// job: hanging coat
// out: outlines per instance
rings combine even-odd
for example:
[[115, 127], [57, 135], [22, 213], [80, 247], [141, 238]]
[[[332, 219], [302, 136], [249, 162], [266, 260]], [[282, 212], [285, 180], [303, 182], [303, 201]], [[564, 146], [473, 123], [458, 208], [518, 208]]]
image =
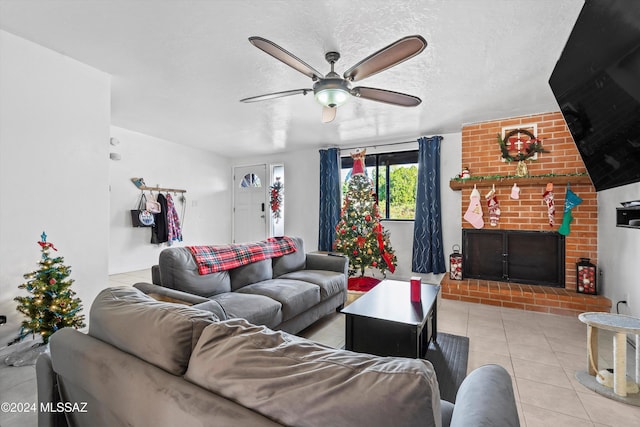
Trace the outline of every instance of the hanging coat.
[[166, 198], [162, 194], [158, 194], [157, 201], [161, 207], [161, 212], [154, 214], [155, 223], [152, 229], [151, 239], [151, 243], [156, 244], [167, 242], [168, 240], [167, 215], [168, 207]]
[[167, 218], [168, 240], [169, 245], [172, 245], [174, 241], [182, 241], [182, 235], [179, 217], [174, 204], [173, 199], [171, 195], [167, 193], [166, 197], [167, 203]]

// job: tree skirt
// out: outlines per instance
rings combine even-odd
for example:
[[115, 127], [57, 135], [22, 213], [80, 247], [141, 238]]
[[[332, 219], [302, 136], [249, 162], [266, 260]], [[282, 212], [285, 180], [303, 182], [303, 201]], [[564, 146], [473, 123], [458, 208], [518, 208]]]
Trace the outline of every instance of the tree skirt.
[[366, 292], [370, 290], [382, 281], [372, 277], [363, 276], [361, 277], [354, 277], [348, 279], [348, 291]]

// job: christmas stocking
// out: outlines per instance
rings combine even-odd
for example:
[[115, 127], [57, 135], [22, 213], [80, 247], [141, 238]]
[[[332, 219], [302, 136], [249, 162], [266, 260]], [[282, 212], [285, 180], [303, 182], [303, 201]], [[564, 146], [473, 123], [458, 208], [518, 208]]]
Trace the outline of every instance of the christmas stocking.
[[543, 199], [547, 206], [548, 210], [548, 216], [549, 224], [552, 228], [554, 226], [555, 208], [553, 191], [549, 190], [546, 190], [543, 195]]
[[510, 197], [515, 200], [518, 200], [520, 197], [520, 190], [518, 186], [514, 182], [514, 184], [511, 191]]
[[463, 217], [467, 221], [471, 224], [474, 228], [479, 229], [484, 227], [483, 213], [480, 201], [480, 194], [475, 187], [471, 194], [471, 200], [468, 208], [466, 212]]
[[564, 212], [561, 226], [558, 230], [559, 234], [566, 235], [564, 236], [569, 235], [570, 231], [570, 223], [572, 222], [573, 218], [571, 210], [568, 210]]
[[570, 224], [573, 220], [572, 211], [573, 208], [581, 203], [582, 203], [582, 199], [575, 194], [570, 188], [567, 188], [566, 196], [565, 199], [564, 212], [562, 224], [558, 231], [561, 234], [566, 236], [570, 234]]
[[494, 227], [498, 225], [499, 220], [501, 211], [500, 210], [499, 203], [495, 195], [491, 195], [491, 196], [487, 198], [488, 210], [489, 208], [490, 225]]

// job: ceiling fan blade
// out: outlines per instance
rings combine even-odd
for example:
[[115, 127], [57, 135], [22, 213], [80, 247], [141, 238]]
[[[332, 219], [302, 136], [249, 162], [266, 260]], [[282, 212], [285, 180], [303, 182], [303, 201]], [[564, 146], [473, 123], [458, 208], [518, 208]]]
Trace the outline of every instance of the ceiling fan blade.
[[322, 122], [324, 123], [328, 123], [334, 120], [336, 116], [337, 108], [338, 107], [323, 107], [322, 114]]
[[415, 35], [405, 37], [378, 51], [356, 64], [344, 73], [344, 78], [351, 81], [358, 81], [385, 70], [411, 58], [417, 55], [425, 49], [427, 45], [426, 39], [419, 35]]
[[409, 107], [413, 107], [417, 106], [422, 102], [420, 98], [410, 95], [392, 91], [367, 87], [357, 87], [351, 90], [352, 95], [361, 98], [385, 103], [395, 105]]
[[241, 99], [240, 102], [248, 103], [261, 101], [284, 97], [299, 94], [305, 95], [309, 92], [314, 91], [311, 89], [295, 89], [297, 90], [292, 90], [272, 93]]
[[248, 39], [255, 46], [277, 59], [311, 78], [315, 81], [323, 76], [322, 74], [292, 54], [271, 41], [260, 37], [255, 36]]

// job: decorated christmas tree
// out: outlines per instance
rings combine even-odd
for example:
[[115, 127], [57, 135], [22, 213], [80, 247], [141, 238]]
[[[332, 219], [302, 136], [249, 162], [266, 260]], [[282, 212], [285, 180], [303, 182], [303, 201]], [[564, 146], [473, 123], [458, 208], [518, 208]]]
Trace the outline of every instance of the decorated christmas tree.
[[39, 243], [42, 254], [39, 262], [40, 268], [36, 271], [23, 275], [27, 282], [19, 285], [19, 289], [26, 289], [32, 296], [16, 297], [15, 299], [18, 303], [17, 310], [30, 318], [23, 321], [18, 337], [14, 342], [20, 341], [30, 334], [41, 334], [44, 344], [48, 343], [49, 337], [60, 328], [69, 327], [79, 328], [84, 327], [84, 315], [78, 313], [83, 309], [80, 299], [75, 297], [75, 292], [70, 288], [74, 280], [68, 278], [71, 272], [70, 267], [63, 265], [64, 257], [50, 257], [50, 250], [57, 251], [53, 244], [46, 241], [47, 235], [43, 232]]
[[360, 277], [364, 276], [366, 268], [377, 268], [384, 276], [387, 270], [394, 272], [397, 260], [390, 243], [388, 231], [384, 231], [380, 223], [380, 215], [372, 181], [365, 175], [364, 161], [365, 151], [361, 150], [351, 155], [354, 160], [351, 176], [348, 182], [341, 213], [341, 218], [336, 228], [335, 250], [349, 256], [349, 274], [354, 275], [359, 271]]

